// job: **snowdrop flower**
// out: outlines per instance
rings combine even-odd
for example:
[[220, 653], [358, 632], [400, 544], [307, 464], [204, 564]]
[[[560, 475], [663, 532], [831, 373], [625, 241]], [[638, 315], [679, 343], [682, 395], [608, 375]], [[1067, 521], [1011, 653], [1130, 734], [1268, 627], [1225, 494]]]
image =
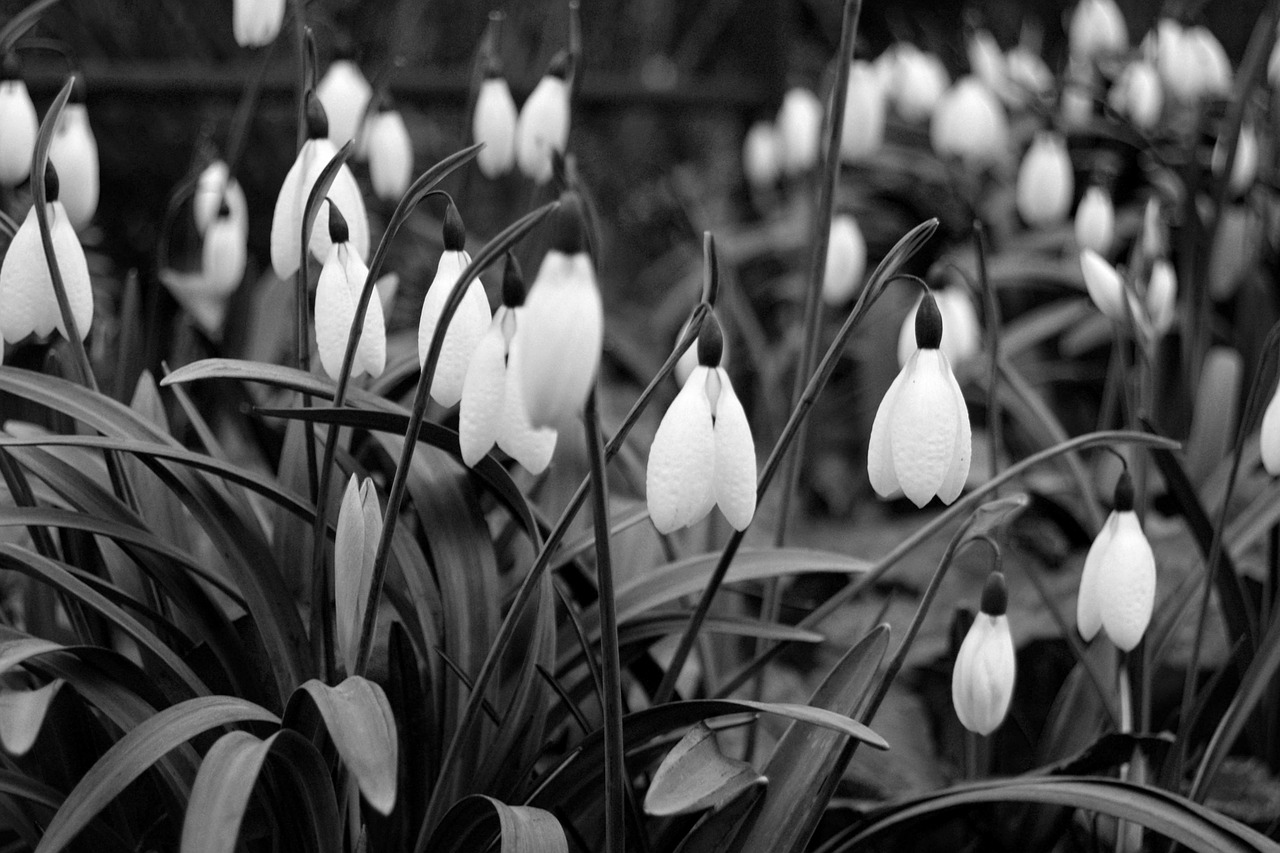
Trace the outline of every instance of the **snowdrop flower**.
[[1175, 318], [1177, 290], [1176, 277], [1172, 264], [1166, 258], [1159, 258], [1153, 264], [1148, 281], [1146, 298], [1147, 312], [1153, 331], [1159, 335], [1164, 335], [1172, 328]]
[[[1229, 182], [1229, 190], [1236, 195], [1244, 194], [1252, 185], [1257, 175], [1258, 163], [1258, 141], [1252, 127], [1246, 123], [1241, 125]], [[1212, 168], [1215, 176], [1221, 177], [1226, 165], [1227, 153], [1223, 143], [1223, 137], [1219, 137], [1212, 154]]]
[[[447, 329], [431, 382], [430, 395], [440, 406], [450, 407], [460, 402], [464, 382], [472, 355], [490, 324], [491, 316], [488, 299], [482, 284], [477, 277], [467, 285], [466, 293]], [[446, 213], [443, 226], [443, 251], [434, 278], [427, 291], [420, 316], [418, 336], [418, 357], [420, 365], [424, 367], [435, 332], [451, 292], [471, 258], [465, 250], [465, 228], [456, 207], [451, 203]]]
[[555, 429], [535, 429], [530, 423], [518, 370], [522, 345], [521, 326], [524, 321], [525, 286], [519, 266], [509, 253], [503, 279], [503, 302], [473, 354], [465, 377], [459, 413], [459, 430], [461, 454], [465, 463], [473, 468], [496, 444], [532, 474], [540, 474], [549, 465], [557, 440]]
[[948, 505], [960, 494], [968, 475], [971, 453], [971, 435], [968, 412], [948, 360], [939, 348], [943, 335], [943, 321], [933, 295], [925, 295], [915, 321], [917, 351], [911, 355], [883, 398], [874, 420], [868, 449], [868, 472], [871, 485], [878, 495], [887, 498], [902, 493], [920, 508], [936, 495]]
[[824, 111], [822, 104], [811, 90], [798, 86], [788, 90], [785, 94], [776, 119], [782, 169], [785, 174], [794, 176], [810, 170], [816, 166], [819, 154], [821, 129]]
[[1099, 255], [1106, 255], [1110, 250], [1114, 237], [1114, 209], [1109, 195], [1097, 185], [1088, 187], [1078, 206], [1074, 222], [1074, 232], [1079, 248], [1091, 250]]
[[1124, 290], [1122, 277], [1116, 269], [1092, 249], [1082, 249], [1080, 257], [1081, 269], [1088, 293], [1097, 308], [1112, 321], [1122, 323], [1126, 322], [1126, 313], [1124, 305]]
[[354, 672], [360, 635], [371, 589], [374, 560], [383, 525], [380, 507], [373, 481], [367, 478], [361, 483], [353, 473], [344, 494], [335, 533], [334, 556], [335, 637], [338, 652], [349, 673]]
[[1007, 714], [1012, 696], [1016, 671], [1016, 657], [1007, 617], [1007, 592], [1003, 573], [996, 571], [989, 575], [982, 593], [980, 611], [962, 642], [953, 671], [952, 686], [952, 699], [957, 716], [966, 729], [981, 735], [988, 735], [1000, 726]]
[[840, 213], [832, 218], [822, 289], [823, 300], [829, 305], [837, 306], [848, 303], [862, 283], [866, 267], [867, 249], [864, 237], [854, 217], [847, 213]]
[[1213, 33], [1204, 26], [1193, 26], [1184, 31], [1184, 46], [1189, 60], [1197, 71], [1198, 94], [1202, 97], [1228, 97], [1231, 93], [1233, 74], [1230, 61], [1221, 43]]
[[99, 200], [99, 161], [96, 140], [89, 124], [87, 111], [84, 103], [68, 102], [61, 115], [49, 148], [49, 156], [62, 178], [62, 193], [61, 198], [73, 227], [80, 230], [92, 220]]
[[229, 206], [234, 220], [248, 224], [248, 210], [246, 197], [238, 181], [230, 176], [229, 166], [223, 160], [214, 160], [207, 165], [198, 176], [193, 199], [193, 214], [198, 234], [203, 234], [220, 209], [224, 202]]
[[[327, 375], [337, 382], [359, 300], [369, 271], [365, 262], [350, 244], [347, 224], [336, 206], [328, 205], [328, 224], [331, 246], [320, 273], [315, 298], [315, 325], [320, 362]], [[386, 358], [386, 330], [381, 300], [370, 298], [350, 375], [356, 377], [366, 373], [375, 378], [383, 372]]]
[[967, 55], [972, 74], [993, 92], [1003, 93], [1007, 86], [1007, 74], [1004, 55], [994, 37], [988, 30], [981, 29], [975, 31], [967, 42]]
[[524, 103], [517, 120], [515, 140], [515, 157], [520, 170], [537, 184], [545, 184], [552, 178], [554, 153], [562, 154], [566, 151], [570, 129], [570, 95], [567, 79], [567, 57], [562, 53], [556, 56], [545, 74]]
[[1068, 28], [1069, 50], [1073, 58], [1086, 61], [1102, 56], [1121, 53], [1128, 49], [1129, 43], [1128, 30], [1121, 11], [1114, 0], [1081, 0], [1072, 12]]
[[714, 314], [707, 315], [697, 343], [699, 366], [694, 369], [659, 424], [649, 455], [646, 482], [647, 503], [651, 519], [659, 532], [667, 534], [699, 522], [716, 503], [734, 529], [744, 530], [752, 520], [756, 504], [756, 458], [750, 426], [726, 371], [720, 366], [722, 334]]
[[1064, 138], [1055, 132], [1039, 131], [1021, 163], [1016, 180], [1016, 206], [1023, 220], [1032, 227], [1042, 227], [1062, 221], [1069, 211], [1074, 192], [1074, 174]]
[[356, 63], [350, 59], [342, 58], [333, 61], [317, 85], [315, 92], [328, 117], [328, 138], [335, 149], [356, 138], [364, 115], [372, 95], [372, 88]]
[[1117, 112], [1125, 116], [1142, 130], [1151, 130], [1158, 122], [1163, 108], [1164, 98], [1160, 77], [1155, 67], [1147, 61], [1135, 61], [1126, 66], [1108, 94], [1108, 104]]
[[0, 72], [0, 184], [7, 186], [17, 186], [29, 177], [38, 129], [38, 123], [35, 108], [25, 83], [21, 78], [16, 58], [10, 53], [4, 57]]
[[530, 289], [521, 328], [522, 348], [518, 371], [532, 426], [562, 428], [572, 424], [582, 411], [595, 382], [603, 345], [603, 308], [592, 261], [585, 248], [582, 201], [574, 191], [562, 193], [558, 210], [551, 215], [553, 235], [550, 248]]
[[1077, 627], [1084, 640], [1091, 641], [1101, 627], [1118, 648], [1129, 652], [1140, 642], [1152, 615], [1156, 582], [1156, 568], [1153, 552], [1133, 509], [1134, 492], [1131, 477], [1125, 471], [1116, 484], [1114, 507], [1088, 552], [1083, 569], [1077, 602]]
[[[946, 332], [939, 348], [950, 364], [959, 365], [977, 355], [981, 349], [981, 329], [975, 307], [966, 288], [958, 283], [949, 286], [936, 288], [932, 291]], [[916, 349], [916, 318], [922, 300], [918, 300], [904, 320], [899, 337], [897, 355], [900, 367], [905, 366]]]
[[743, 170], [749, 184], [756, 190], [764, 190], [773, 187], [777, 182], [781, 173], [781, 146], [775, 126], [772, 121], [757, 121], [748, 129], [743, 146]]
[[[56, 328], [64, 337], [68, 337], [57, 301], [42, 244], [36, 212], [33, 205], [13, 237], [0, 266], [0, 338], [13, 344], [32, 334], [42, 337], [47, 336]], [[74, 321], [81, 339], [87, 337], [92, 323], [94, 306], [92, 287], [85, 255], [64, 207], [59, 198], [59, 180], [53, 164], [48, 163], [45, 179], [48, 220], [54, 252]]]
[[1024, 103], [1029, 96], [1040, 97], [1047, 95], [1053, 89], [1054, 81], [1053, 73], [1038, 54], [1023, 46], [1019, 45], [1008, 52], [1005, 57], [1005, 64], [1009, 99], [1015, 103]]
[[507, 82], [502, 75], [500, 66], [492, 61], [487, 67], [478, 93], [473, 117], [472, 130], [474, 140], [485, 144], [476, 157], [482, 175], [491, 179], [499, 177], [510, 171], [516, 161], [516, 131], [518, 116], [516, 106]]
[[1201, 26], [1185, 28], [1168, 18], [1159, 20], [1156, 30], [1144, 43], [1147, 54], [1154, 54], [1157, 70], [1169, 93], [1177, 100], [1188, 103], [1207, 96], [1229, 96], [1232, 83], [1232, 72], [1229, 60], [1221, 44], [1209, 30]]
[[271, 43], [277, 36], [282, 25], [285, 11], [285, 0], [233, 0], [233, 32], [235, 40], [240, 47], [262, 47]]
[[204, 232], [201, 271], [205, 286], [203, 296], [210, 299], [225, 300], [242, 281], [247, 261], [247, 223], [237, 217], [228, 204], [224, 202], [220, 211]]
[[382, 109], [369, 118], [367, 132], [367, 151], [371, 181], [375, 194], [383, 200], [392, 201], [398, 200], [408, 187], [412, 178], [413, 164], [413, 148], [410, 136], [401, 113], [393, 109]]
[[910, 43], [899, 43], [896, 47], [892, 69], [891, 84], [887, 90], [898, 114], [907, 122], [920, 122], [929, 118], [951, 83], [945, 67], [935, 55], [923, 52]]
[[[683, 386], [695, 368], [699, 366], [698, 349], [698, 342], [696, 339], [692, 345], [685, 350], [676, 363], [673, 374], [678, 385]], [[728, 364], [730, 360], [730, 350], [728, 342], [721, 334], [721, 345], [722, 349], [721, 366]], [[683, 338], [688, 328], [687, 320], [677, 336], [677, 341]]]
[[930, 129], [930, 138], [933, 149], [940, 156], [956, 156], [972, 167], [995, 164], [1003, 160], [1007, 153], [1009, 132], [1007, 119], [1003, 108], [990, 89], [975, 77], [969, 76], [957, 82], [943, 97], [933, 113]]
[[[337, 153], [337, 149], [330, 139], [325, 110], [315, 94], [308, 95], [307, 112], [308, 136], [284, 180], [275, 205], [271, 230], [271, 258], [274, 271], [279, 278], [286, 279], [298, 270], [300, 259], [300, 241], [304, 209], [309, 195], [324, 168]], [[337, 172], [328, 195], [329, 203], [337, 206], [348, 224], [351, 245], [361, 257], [367, 256], [369, 248], [369, 229], [366, 210], [358, 184], [345, 162]], [[331, 243], [323, 217], [317, 215], [308, 244], [312, 255], [319, 259], [327, 258]]]
[[1272, 476], [1280, 475], [1280, 387], [1277, 388], [1265, 411], [1260, 430], [1260, 447], [1262, 460], [1265, 470]]
[[884, 135], [886, 106], [883, 88], [873, 67], [868, 62], [856, 61], [851, 64], [840, 147], [841, 158], [846, 161], [857, 161], [876, 151], [882, 144]]

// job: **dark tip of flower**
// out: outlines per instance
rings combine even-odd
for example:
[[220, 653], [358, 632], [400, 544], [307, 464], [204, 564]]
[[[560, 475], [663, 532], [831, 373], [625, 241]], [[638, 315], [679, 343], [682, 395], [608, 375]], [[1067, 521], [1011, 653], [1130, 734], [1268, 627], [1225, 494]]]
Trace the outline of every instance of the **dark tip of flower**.
[[1135, 498], [1133, 480], [1129, 473], [1126, 471], [1121, 473], [1116, 484], [1114, 494], [1114, 510], [1118, 512], [1133, 511]]
[[1002, 616], [1007, 612], [1008, 596], [1004, 574], [999, 571], [993, 571], [988, 575], [982, 594], [980, 608], [982, 613], [992, 616]]
[[443, 243], [446, 251], [462, 251], [465, 246], [466, 233], [464, 224], [456, 205], [450, 202], [445, 215], [443, 225]]
[[45, 187], [45, 200], [49, 203], [55, 202], [59, 199], [60, 189], [60, 181], [57, 172], [51, 159], [46, 162], [44, 179]]
[[577, 254], [585, 250], [584, 229], [584, 210], [581, 197], [576, 191], [567, 190], [560, 195], [560, 207], [551, 216], [551, 248], [569, 255]]
[[482, 71], [484, 79], [489, 80], [503, 77], [503, 67], [501, 59], [496, 54], [490, 54], [485, 58]]
[[20, 79], [21, 75], [21, 69], [17, 53], [10, 51], [5, 53], [2, 60], [0, 60], [0, 80], [9, 81]]
[[926, 293], [917, 310], [915, 322], [915, 329], [917, 345], [920, 349], [938, 349], [942, 340], [943, 328], [941, 315], [935, 299], [932, 293]]
[[521, 307], [524, 303], [527, 291], [522, 269], [514, 254], [509, 251], [506, 254], [502, 282], [502, 304], [509, 308]]
[[224, 200], [222, 200], [217, 215], [219, 219], [224, 219], [230, 217], [230, 209], [228, 203]]
[[327, 200], [329, 214], [328, 227], [331, 243], [346, 243], [349, 239], [349, 228], [346, 220], [340, 210], [331, 200]]
[[701, 366], [712, 368], [719, 367], [722, 359], [724, 342], [722, 329], [719, 322], [714, 313], [709, 313], [703, 321], [701, 326], [696, 344], [698, 360]]
[[567, 79], [569, 64], [569, 57], [567, 51], [561, 50], [556, 53], [552, 58], [547, 68], [546, 75], [556, 77], [563, 80]]
[[308, 140], [326, 137], [329, 129], [327, 115], [323, 106], [313, 90], [307, 93], [305, 113]]

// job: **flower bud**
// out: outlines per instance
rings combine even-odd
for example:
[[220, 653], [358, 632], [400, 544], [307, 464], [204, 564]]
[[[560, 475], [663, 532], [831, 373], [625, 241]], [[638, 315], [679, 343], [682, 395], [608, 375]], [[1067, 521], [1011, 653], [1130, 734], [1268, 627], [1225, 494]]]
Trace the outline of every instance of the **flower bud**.
[[476, 102], [472, 125], [473, 139], [486, 145], [477, 155], [477, 162], [482, 174], [491, 179], [504, 175], [514, 166], [516, 157], [516, 130], [518, 114], [508, 83], [497, 68], [493, 68], [481, 84]]
[[982, 607], [961, 645], [953, 671], [952, 686], [952, 699], [957, 716], [967, 729], [981, 735], [989, 735], [1002, 723], [1009, 709], [1016, 675], [1016, 656], [1006, 614], [1007, 596], [1003, 574], [995, 571], [988, 578], [982, 597]]
[[1155, 67], [1147, 61], [1135, 61], [1126, 66], [1108, 94], [1109, 105], [1117, 112], [1126, 117], [1142, 130], [1149, 131], [1158, 123], [1163, 108], [1164, 98], [1160, 77]]
[[1148, 200], [1144, 210], [1141, 237], [1141, 247], [1144, 254], [1150, 258], [1162, 257], [1168, 253], [1168, 239], [1167, 230], [1161, 214], [1161, 206], [1158, 196], [1152, 196]]
[[1171, 263], [1166, 258], [1160, 258], [1153, 263], [1147, 286], [1147, 313], [1153, 329], [1159, 335], [1165, 334], [1171, 329], [1176, 318], [1176, 305], [1177, 289], [1175, 272]]
[[1069, 51], [1073, 58], [1088, 61], [1098, 57], [1121, 53], [1128, 49], [1129, 39], [1127, 27], [1121, 11], [1114, 0], [1081, 0], [1072, 12], [1068, 28]]
[[929, 118], [950, 85], [950, 79], [944, 66], [936, 56], [923, 52], [910, 43], [902, 42], [896, 45], [892, 63], [888, 95], [899, 115], [907, 122], [920, 122]]
[[1271, 476], [1280, 475], [1280, 387], [1277, 387], [1265, 411], [1261, 425], [1260, 434], [1260, 448], [1262, 461], [1265, 469]]
[[1212, 32], [1203, 26], [1193, 26], [1184, 31], [1184, 39], [1191, 62], [1198, 70], [1198, 89], [1201, 97], [1230, 97], [1232, 88], [1233, 74], [1230, 61], [1222, 44]]
[[1054, 87], [1054, 77], [1052, 72], [1039, 55], [1020, 45], [1012, 49], [1006, 54], [1005, 63], [1007, 82], [1007, 100], [1015, 104], [1023, 104], [1030, 98], [1040, 98], [1048, 95]]
[[413, 145], [402, 115], [398, 110], [382, 110], [369, 118], [367, 155], [369, 159], [370, 177], [375, 194], [385, 201], [397, 201], [408, 187], [412, 178], [413, 164]]
[[1100, 255], [1108, 254], [1114, 240], [1114, 209], [1109, 195], [1097, 185], [1088, 187], [1078, 206], [1074, 222], [1074, 231], [1078, 247], [1083, 250], [1088, 249]]
[[349, 673], [354, 673], [364, 615], [368, 607], [377, 546], [382, 533], [382, 518], [377, 495], [372, 480], [366, 479], [361, 483], [352, 475], [341, 503], [334, 544], [334, 568], [335, 638], [338, 652]]
[[30, 173], [38, 128], [36, 111], [25, 83], [20, 76], [16, 59], [11, 52], [5, 56], [0, 74], [0, 185], [15, 186], [26, 180]]
[[[1252, 185], [1257, 175], [1258, 163], [1258, 143], [1257, 138], [1251, 126], [1246, 123], [1241, 125], [1234, 159], [1228, 186], [1229, 190], [1236, 196], [1245, 194]], [[1214, 148], [1212, 156], [1212, 167], [1214, 175], [1220, 178], [1226, 166], [1226, 151], [1223, 144], [1223, 137], [1220, 136]]]
[[1042, 227], [1063, 221], [1069, 211], [1074, 192], [1074, 174], [1065, 141], [1060, 135], [1040, 130], [1036, 135], [1019, 168], [1016, 185], [1016, 206], [1024, 221], [1034, 227]]
[[854, 217], [846, 212], [832, 218], [823, 282], [822, 297], [828, 305], [839, 306], [847, 303], [861, 286], [865, 272], [867, 249], [863, 235]]
[[868, 62], [856, 61], [851, 64], [841, 138], [841, 159], [852, 163], [863, 158], [879, 149], [883, 141], [885, 122], [885, 95], [876, 72]]
[[266, 46], [276, 38], [282, 25], [285, 12], [285, 0], [233, 0], [233, 33], [238, 46], [245, 48]]
[[930, 128], [930, 137], [933, 150], [940, 156], [956, 156], [972, 168], [999, 163], [1007, 156], [1009, 131], [1005, 111], [989, 88], [975, 77], [966, 77], [955, 84], [943, 97], [933, 115]]
[[335, 149], [356, 138], [364, 113], [372, 95], [372, 88], [355, 62], [350, 59], [335, 59], [317, 85], [315, 92], [328, 118], [328, 138]]
[[89, 124], [87, 109], [83, 103], [69, 102], [65, 106], [50, 144], [49, 157], [63, 178], [61, 199], [73, 226], [78, 230], [86, 226], [93, 218], [99, 199], [99, 161], [96, 140]]
[[822, 104], [812, 90], [797, 86], [786, 91], [777, 116], [777, 129], [783, 173], [792, 176], [798, 175], [815, 167], [819, 158], [821, 129], [824, 111]]
[[1082, 249], [1080, 257], [1081, 268], [1087, 290], [1096, 307], [1111, 321], [1123, 323], [1127, 319], [1123, 302], [1124, 296], [1123, 281], [1118, 271], [1092, 249]]
[[202, 271], [205, 287], [202, 297], [212, 300], [225, 300], [239, 285], [243, 278], [247, 261], [247, 239], [246, 222], [238, 219], [226, 203], [204, 232], [202, 251]]
[[781, 171], [780, 156], [781, 158], [780, 143], [774, 124], [769, 121], [757, 121], [748, 129], [743, 146], [743, 170], [749, 184], [756, 190], [766, 190], [773, 187], [778, 181]]
[[517, 163], [524, 174], [539, 184], [547, 183], [551, 179], [553, 171], [553, 153], [564, 154], [567, 148], [570, 126], [569, 88], [565, 78], [564, 57], [557, 57], [523, 105], [517, 121], [515, 150]]

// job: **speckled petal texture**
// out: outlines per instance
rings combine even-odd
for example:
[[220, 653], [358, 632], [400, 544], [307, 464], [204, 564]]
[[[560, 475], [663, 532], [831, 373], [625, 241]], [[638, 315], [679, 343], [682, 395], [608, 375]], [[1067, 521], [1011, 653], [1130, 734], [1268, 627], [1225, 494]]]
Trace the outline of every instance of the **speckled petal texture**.
[[918, 353], [913, 353], [888, 389], [877, 411], [873, 424], [868, 446], [868, 472], [870, 484], [881, 498], [893, 498], [902, 492], [893, 463], [893, 438], [890, 426], [893, 412], [902, 388], [906, 383], [908, 374], [915, 369]]
[[945, 379], [950, 389], [958, 419], [959, 428], [947, 473], [938, 491], [938, 497], [944, 504], [950, 504], [958, 497], [967, 480], [971, 461], [971, 428], [967, 409], [962, 392], [951, 369], [945, 353], [939, 353]]
[[464, 462], [469, 466], [476, 465], [493, 446], [498, 437], [506, 384], [505, 341], [501, 326], [501, 312], [505, 309], [501, 308], [473, 353], [466, 373], [460, 405], [459, 416], [460, 446]]
[[[505, 382], [505, 390], [498, 441], [500, 447], [532, 474], [538, 474], [545, 470], [550, 462], [557, 442], [558, 432], [553, 428], [534, 428], [530, 423], [518, 370], [514, 367], [522, 357], [523, 339], [517, 330], [510, 347]], [[522, 309], [516, 309], [517, 314], [522, 313]]]
[[[488, 300], [483, 287], [477, 279], [468, 285], [466, 294], [455, 313], [446, 333], [431, 385], [431, 397], [442, 406], [452, 406], [459, 402], [469, 362], [472, 354], [491, 322]], [[441, 257], [434, 280], [427, 291], [420, 320], [418, 340], [418, 356], [420, 364], [424, 364], [438, 323], [450, 293], [470, 258], [463, 251], [445, 251]]]
[[1117, 513], [1116, 531], [1099, 568], [1098, 588], [1103, 628], [1114, 644], [1123, 651], [1132, 651], [1140, 641], [1151, 618], [1154, 602], [1156, 579], [1154, 555], [1134, 512]]
[[314, 311], [318, 353], [325, 373], [336, 382], [339, 374], [355, 310], [355, 305], [345, 278], [345, 269], [339, 256], [350, 251], [340, 244], [334, 247], [325, 261], [318, 279]]
[[[49, 204], [49, 219], [53, 246], [71, 310], [81, 339], [87, 338], [93, 319], [93, 293], [85, 254], [67, 214], [60, 201]], [[56, 319], [56, 327], [67, 336], [50, 281], [47, 291]], [[49, 274], [45, 266], [46, 280]]]
[[966, 728], [979, 734], [988, 735], [1000, 725], [1008, 711], [1016, 675], [1015, 652], [1006, 616], [995, 616], [979, 613], [962, 643], [953, 672], [952, 687], [953, 704], [959, 719]]
[[1084, 564], [1077, 596], [1077, 625], [1079, 633], [1085, 641], [1090, 641], [1096, 635], [1102, 624], [1101, 609], [1099, 598], [1099, 573], [1107, 550], [1115, 533], [1117, 513], [1112, 512], [1105, 521], [1101, 530], [1091, 545]]
[[734, 391], [725, 368], [716, 368], [720, 381], [720, 389], [716, 404], [714, 430], [715, 458], [715, 499], [727, 520], [736, 530], [744, 530], [751, 522], [756, 506], [756, 458], [752, 433], [743, 408]]
[[714, 500], [715, 446], [711, 411], [705, 388], [710, 369], [700, 365], [692, 373], [662, 419], [651, 447], [647, 467], [646, 494], [651, 519], [660, 533], [670, 533], [699, 521], [708, 512]]
[[[376, 293], [371, 296], [367, 307], [362, 330], [352, 370], [354, 376], [365, 372], [374, 377], [380, 376], [386, 365], [386, 337], [385, 318], [381, 301]], [[342, 255], [353, 311], [358, 302], [369, 272], [361, 255], [354, 251], [347, 251]]]
[[[0, 266], [0, 337], [13, 344], [33, 333], [43, 338], [56, 329], [65, 332], [40, 238], [36, 214], [32, 207], [13, 238]], [[74, 318], [82, 340], [88, 334], [93, 318], [93, 294], [84, 252], [60, 203], [54, 202], [48, 208], [53, 246]]]
[[898, 482], [907, 498], [921, 508], [937, 494], [951, 466], [959, 434], [959, 415], [951, 388], [943, 371], [945, 365], [938, 350], [924, 349], [917, 353], [913, 370], [910, 362], [906, 369], [907, 377], [896, 399], [889, 424], [892, 436], [892, 459]]

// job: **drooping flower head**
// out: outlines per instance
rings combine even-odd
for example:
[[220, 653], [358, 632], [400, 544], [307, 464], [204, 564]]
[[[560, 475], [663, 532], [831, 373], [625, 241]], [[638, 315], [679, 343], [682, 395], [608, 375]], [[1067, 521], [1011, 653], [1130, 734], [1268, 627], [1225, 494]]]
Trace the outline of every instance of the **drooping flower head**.
[[486, 64], [484, 77], [477, 96], [472, 124], [473, 141], [484, 143], [485, 147], [477, 154], [477, 162], [481, 172], [487, 178], [497, 178], [510, 171], [516, 161], [516, 132], [518, 112], [508, 84], [502, 73], [502, 68], [496, 57], [491, 57]]
[[889, 498], [901, 493], [921, 508], [935, 496], [950, 504], [959, 495], [967, 479], [971, 454], [971, 432], [966, 405], [948, 360], [939, 348], [943, 335], [942, 317], [932, 293], [924, 297], [915, 317], [917, 347], [883, 398], [874, 420], [868, 448], [868, 472], [871, 485], [879, 496]]
[[355, 61], [348, 57], [340, 57], [333, 61], [317, 85], [315, 92], [328, 117], [327, 136], [335, 149], [356, 138], [360, 128], [360, 124], [373, 93], [372, 88]]
[[243, 278], [247, 261], [247, 223], [238, 218], [228, 203], [224, 201], [218, 213], [204, 232], [201, 270], [205, 285], [201, 296], [210, 300], [225, 300], [236, 288]]
[[1004, 721], [1011, 701], [1016, 673], [1016, 658], [1007, 616], [1007, 592], [1003, 574], [997, 571], [990, 574], [983, 591], [980, 610], [961, 645], [953, 671], [952, 688], [953, 705], [960, 721], [967, 729], [981, 735], [989, 735]]
[[1093, 185], [1086, 190], [1077, 208], [1073, 226], [1077, 244], [1081, 250], [1091, 250], [1101, 256], [1105, 256], [1110, 250], [1114, 239], [1115, 225], [1114, 208], [1109, 194], [1100, 186]]
[[366, 135], [371, 184], [377, 197], [387, 201], [396, 201], [403, 195], [412, 180], [413, 164], [413, 144], [401, 112], [384, 102], [379, 110], [369, 117]]
[[83, 98], [81, 78], [77, 77], [77, 84], [72, 88], [73, 99], [66, 104], [50, 144], [49, 157], [56, 167], [61, 177], [61, 199], [73, 226], [78, 230], [83, 228], [92, 220], [99, 201], [99, 160], [96, 140], [90, 126], [86, 107], [82, 100], [76, 100], [77, 93]]
[[359, 637], [371, 589], [374, 560], [382, 530], [382, 517], [375, 487], [371, 478], [360, 482], [353, 474], [344, 493], [335, 534], [334, 563], [335, 638], [338, 652], [349, 673], [354, 671], [359, 643]]
[[1069, 212], [1074, 192], [1074, 172], [1065, 139], [1057, 133], [1042, 131], [1037, 133], [1033, 142], [1020, 164], [1016, 184], [1016, 206], [1024, 222], [1033, 227], [1043, 227], [1063, 221]]
[[[318, 350], [322, 366], [331, 379], [337, 381], [368, 270], [364, 260], [350, 244], [347, 224], [339, 209], [331, 204], [326, 204], [331, 245], [318, 279], [315, 301], [315, 325]], [[375, 378], [383, 372], [386, 358], [386, 338], [385, 323], [381, 299], [371, 298], [368, 304], [350, 375], [356, 377], [366, 373]]]
[[524, 174], [539, 184], [546, 184], [553, 175], [553, 154], [565, 154], [570, 130], [570, 106], [568, 81], [568, 56], [562, 52], [554, 57], [547, 71], [524, 103], [517, 120], [515, 148], [516, 161]]
[[860, 288], [865, 271], [867, 250], [865, 240], [856, 220], [851, 214], [841, 213], [832, 218], [827, 255], [824, 272], [822, 294], [824, 300], [828, 305], [837, 306], [847, 303]]
[[[935, 286], [931, 292], [941, 316], [946, 332], [939, 347], [950, 365], [957, 366], [977, 355], [982, 347], [980, 323], [975, 306], [966, 286], [957, 274], [944, 286]], [[916, 323], [921, 303], [919, 300], [905, 318], [900, 330], [897, 353], [899, 366], [903, 368], [917, 348]], [[941, 282], [946, 282], [946, 277], [940, 277]]]
[[873, 67], [865, 61], [854, 61], [850, 68], [840, 148], [841, 157], [844, 161], [855, 162], [877, 151], [882, 145], [885, 128], [886, 98], [882, 82]]
[[907, 122], [919, 122], [929, 119], [951, 83], [945, 67], [935, 55], [923, 52], [914, 45], [907, 42], [900, 42], [892, 48], [890, 84], [888, 88], [888, 95], [899, 115]]
[[1124, 52], [1130, 44], [1127, 27], [1121, 11], [1114, 0], [1081, 0], [1072, 12], [1068, 29], [1068, 40], [1070, 53], [1077, 61], [1088, 61], [1100, 57]]
[[25, 83], [22, 78], [16, 55], [10, 50], [0, 62], [0, 185], [15, 186], [27, 179], [30, 173], [38, 129], [38, 123], [35, 108]]
[[933, 114], [930, 129], [930, 138], [933, 149], [939, 155], [957, 157], [971, 167], [980, 167], [1000, 162], [1007, 156], [1009, 144], [1008, 120], [1003, 107], [987, 85], [971, 75], [959, 81], [942, 97]]
[[230, 169], [225, 161], [218, 159], [210, 162], [201, 172], [197, 179], [192, 204], [193, 215], [198, 233], [204, 234], [207, 227], [217, 214], [224, 202], [229, 206], [233, 218], [239, 222], [248, 223], [248, 213], [247, 200], [243, 190], [238, 181], [230, 175]]
[[1158, 71], [1150, 62], [1139, 60], [1127, 65], [1108, 93], [1108, 102], [1113, 109], [1127, 117], [1140, 129], [1149, 131], [1154, 128], [1160, 118], [1164, 103], [1164, 92]]
[[756, 459], [750, 427], [727, 373], [720, 365], [724, 337], [714, 314], [709, 314], [700, 329], [697, 344], [698, 363], [661, 421], [650, 450], [647, 469], [646, 492], [650, 516], [656, 528], [665, 534], [698, 522], [717, 504], [734, 529], [744, 530], [754, 515], [756, 500]]
[[783, 173], [790, 176], [799, 175], [815, 167], [819, 156], [823, 108], [819, 99], [811, 90], [802, 86], [794, 86], [785, 93], [776, 118], [776, 123], [781, 157], [780, 161]]
[[1126, 470], [1120, 477], [1115, 488], [1114, 507], [1088, 552], [1082, 573], [1077, 602], [1077, 624], [1080, 635], [1089, 642], [1101, 628], [1119, 649], [1131, 652], [1141, 640], [1152, 615], [1156, 583], [1156, 567], [1152, 550], [1134, 510], [1134, 493], [1132, 480]]
[[263, 47], [275, 40], [282, 25], [285, 12], [285, 0], [233, 0], [233, 34], [239, 47]]

